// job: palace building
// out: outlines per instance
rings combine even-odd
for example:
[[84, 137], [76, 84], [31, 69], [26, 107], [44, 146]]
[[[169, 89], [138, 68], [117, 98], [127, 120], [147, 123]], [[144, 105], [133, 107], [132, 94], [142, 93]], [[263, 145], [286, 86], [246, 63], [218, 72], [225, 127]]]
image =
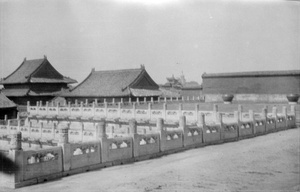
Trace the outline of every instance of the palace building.
[[3, 94], [18, 105], [26, 105], [27, 101], [34, 103], [37, 101], [41, 101], [44, 103], [52, 99], [56, 96], [61, 94], [64, 90], [68, 90], [68, 84], [76, 83], [77, 81], [70, 78], [66, 77], [61, 74], [51, 65], [46, 56], [41, 59], [27, 60], [25, 58], [21, 65], [13, 72], [8, 76], [0, 81], [0, 83], [5, 87], [2, 91]]
[[103, 103], [105, 99], [108, 103], [113, 101], [118, 102], [122, 100], [125, 102], [130, 100], [135, 102], [138, 98], [143, 101], [145, 97], [147, 101], [151, 100], [151, 96], [156, 101], [161, 94], [158, 86], [149, 75], [145, 69], [145, 68], [142, 64], [141, 68], [133, 69], [114, 70], [104, 71], [96, 71], [93, 69], [86, 79], [73, 89], [71, 92], [63, 94], [67, 101], [73, 102], [74, 104], [75, 100], [80, 101], [86, 102], [86, 99], [90, 103], [96, 100]]

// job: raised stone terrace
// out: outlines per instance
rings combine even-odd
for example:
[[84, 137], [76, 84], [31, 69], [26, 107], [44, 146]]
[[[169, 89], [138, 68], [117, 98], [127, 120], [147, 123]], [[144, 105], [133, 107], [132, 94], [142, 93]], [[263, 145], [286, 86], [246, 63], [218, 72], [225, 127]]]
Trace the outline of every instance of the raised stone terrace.
[[48, 103], [43, 106], [39, 103], [33, 106], [27, 105], [29, 114], [27, 118], [7, 119], [0, 122], [0, 149], [20, 167], [19, 171], [15, 171], [12, 175], [3, 177], [2, 183], [9, 187], [14, 188], [42, 182], [80, 172], [157, 157], [191, 148], [254, 137], [276, 131], [280, 131], [296, 127], [296, 113], [295, 106], [288, 106], [284, 105], [270, 108], [260, 105], [231, 105], [215, 104], [208, 106], [195, 101], [186, 103], [182, 102], [156, 103], [152, 101], [147, 103], [110, 103], [99, 104], [95, 102], [91, 104], [85, 103], [67, 104], [60, 106], [54, 103]]

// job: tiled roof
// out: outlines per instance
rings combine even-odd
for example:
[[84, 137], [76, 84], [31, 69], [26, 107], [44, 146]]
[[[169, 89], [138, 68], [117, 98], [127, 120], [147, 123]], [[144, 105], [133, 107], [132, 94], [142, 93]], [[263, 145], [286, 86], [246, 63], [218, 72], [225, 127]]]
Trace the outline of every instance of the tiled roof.
[[5, 78], [0, 82], [0, 84], [10, 84], [29, 83], [27, 82], [36, 83], [76, 83], [77, 81], [67, 77], [62, 76], [50, 63], [47, 59], [46, 57], [42, 59], [26, 60], [25, 58], [24, 60], [20, 66], [11, 74]]
[[26, 88], [22, 89], [3, 89], [2, 92], [5, 96], [10, 97], [14, 97], [31, 96], [56, 96], [61, 94], [61, 91], [55, 92], [35, 92], [29, 89], [29, 88]]
[[154, 96], [158, 96], [162, 95], [162, 92], [160, 90], [156, 90], [140, 89], [133, 89], [131, 88], [130, 90], [133, 96], [138, 97], [145, 97]]
[[111, 70], [109, 71], [92, 71], [86, 79], [76, 87], [69, 93], [64, 96], [79, 97], [112, 97], [129, 96], [131, 95], [130, 88], [137, 88], [133, 86], [143, 77], [147, 78], [148, 82], [142, 82], [147, 84], [142, 88], [139, 83], [138, 88], [147, 89], [149, 85], [156, 88], [157, 91], [158, 85], [153, 81], [147, 73], [144, 68], [139, 68], [137, 69]]
[[25, 89], [3, 89], [2, 92], [4, 95], [8, 97], [13, 96], [17, 97], [26, 96], [30, 90], [27, 88], [23, 88]]
[[251, 77], [268, 76], [299, 76], [300, 74], [300, 70], [288, 70], [284, 71], [260, 71], [244, 72], [226, 73], [208, 73], [210, 74], [204, 73], [202, 76], [202, 78], [210, 78], [227, 77]]
[[0, 92], [0, 108], [9, 108], [16, 107], [16, 104], [10, 100], [3, 94]]

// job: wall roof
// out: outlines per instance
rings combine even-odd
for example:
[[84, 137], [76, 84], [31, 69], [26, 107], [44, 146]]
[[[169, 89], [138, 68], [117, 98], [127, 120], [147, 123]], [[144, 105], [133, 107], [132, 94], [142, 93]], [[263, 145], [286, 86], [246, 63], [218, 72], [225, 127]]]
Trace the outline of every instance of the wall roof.
[[300, 76], [300, 70], [287, 70], [285, 71], [262, 71], [244, 72], [224, 73], [204, 73], [202, 76], [202, 78], [223, 78], [234, 77], [257, 77], [274, 76]]

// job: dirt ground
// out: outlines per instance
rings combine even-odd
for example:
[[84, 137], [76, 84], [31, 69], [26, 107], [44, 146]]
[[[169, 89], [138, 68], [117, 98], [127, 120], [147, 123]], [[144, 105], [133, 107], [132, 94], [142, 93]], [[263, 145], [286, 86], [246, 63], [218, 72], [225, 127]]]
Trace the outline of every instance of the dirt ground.
[[267, 135], [235, 142], [188, 150], [180, 153], [164, 156], [160, 158], [119, 166], [112, 167], [67, 177], [53, 181], [14, 190], [0, 189], [1, 192], [8, 191], [13, 191], [18, 192], [22, 191], [39, 192], [61, 191], [68, 192], [95, 191], [99, 192], [134, 191], [150, 192], [159, 191], [176, 191], [180, 192], [201, 191], [264, 191], [300, 191], [300, 128], [274, 133]]

